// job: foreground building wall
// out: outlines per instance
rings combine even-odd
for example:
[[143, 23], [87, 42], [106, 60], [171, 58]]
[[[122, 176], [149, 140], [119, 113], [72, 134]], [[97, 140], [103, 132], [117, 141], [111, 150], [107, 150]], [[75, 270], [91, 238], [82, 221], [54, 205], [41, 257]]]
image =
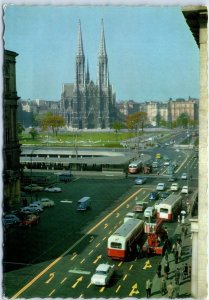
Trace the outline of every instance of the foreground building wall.
[[198, 206], [198, 219], [191, 220], [192, 225], [191, 226], [193, 236], [192, 245], [192, 296], [198, 299], [207, 298], [208, 294], [208, 189], [208, 115], [208, 72], [207, 25], [208, 16], [207, 7], [189, 6], [184, 8], [183, 9], [183, 13], [187, 22], [200, 50], [200, 90], [199, 113], [199, 173]]

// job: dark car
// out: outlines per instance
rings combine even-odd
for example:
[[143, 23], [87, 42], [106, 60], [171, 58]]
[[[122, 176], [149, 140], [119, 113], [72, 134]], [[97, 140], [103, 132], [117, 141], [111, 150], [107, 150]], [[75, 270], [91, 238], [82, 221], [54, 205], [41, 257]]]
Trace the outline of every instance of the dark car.
[[159, 199], [159, 195], [158, 192], [151, 192], [149, 195], [149, 200], [152, 200], [150, 201], [154, 200], [158, 200]]
[[164, 192], [160, 194], [160, 199], [166, 199], [169, 195], [169, 193], [165, 192]]

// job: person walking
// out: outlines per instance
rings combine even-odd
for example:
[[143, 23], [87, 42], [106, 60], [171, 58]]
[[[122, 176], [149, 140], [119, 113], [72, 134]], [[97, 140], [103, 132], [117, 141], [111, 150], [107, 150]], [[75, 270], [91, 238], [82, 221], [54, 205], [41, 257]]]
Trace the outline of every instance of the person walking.
[[184, 279], [186, 279], [188, 276], [188, 265], [189, 264], [185, 263], [183, 274], [184, 275]]
[[165, 259], [168, 263], [168, 251], [166, 247], [165, 254]]
[[178, 264], [178, 260], [179, 256], [177, 248], [174, 253], [175, 264]]
[[175, 281], [176, 285], [179, 285], [180, 283], [180, 270], [178, 267], [175, 272]]
[[148, 299], [151, 295], [151, 291], [152, 283], [149, 278], [146, 282], [146, 289], [147, 297]]
[[166, 294], [167, 290], [166, 285], [166, 281], [165, 277], [162, 277], [161, 284], [161, 290], [160, 288], [161, 294], [162, 296]]
[[184, 224], [181, 228], [181, 238], [185, 237], [184, 236], [185, 229]]
[[164, 268], [164, 275], [167, 281], [169, 273], [170, 269], [169, 264], [170, 263], [166, 262]]
[[180, 244], [177, 244], [178, 258], [178, 262], [180, 262], [181, 258], [182, 248]]
[[162, 267], [160, 261], [157, 268], [157, 273], [159, 279], [161, 277], [161, 273]]
[[174, 289], [172, 282], [170, 282], [167, 287], [168, 297], [170, 299], [174, 298], [173, 297], [173, 293]]

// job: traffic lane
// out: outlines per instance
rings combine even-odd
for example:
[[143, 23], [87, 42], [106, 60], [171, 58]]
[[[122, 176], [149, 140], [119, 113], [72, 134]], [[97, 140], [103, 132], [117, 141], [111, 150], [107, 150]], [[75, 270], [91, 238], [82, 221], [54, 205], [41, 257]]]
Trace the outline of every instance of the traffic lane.
[[[84, 238], [93, 232], [95, 228], [96, 228], [101, 224], [121, 207], [125, 205], [130, 201], [131, 201], [134, 196], [138, 193], [138, 191], [134, 193], [132, 195], [124, 201], [110, 213], [105, 217], [98, 223], [87, 232], [87, 234], [82, 237], [81, 240], [84, 240]], [[42, 275], [42, 273], [40, 277], [39, 273], [36, 277], [37, 279], [35, 280], [34, 278], [34, 282], [31, 283], [33, 284], [28, 283], [30, 284], [26, 286], [17, 293], [16, 292], [15, 296], [19, 296], [20, 292], [22, 294], [24, 294], [26, 290], [26, 294], [27, 292], [31, 296], [29, 289], [36, 281], [42, 277]], [[77, 252], [76, 251], [74, 248], [74, 245], [73, 245], [64, 253], [68, 253], [71, 251]], [[61, 258], [59, 259], [59, 263], [61, 261], [62, 257], [66, 255], [66, 254], [62, 255], [61, 254]], [[75, 244], [77, 245], [80, 241], [77, 241]], [[37, 291], [38, 286], [34, 289]], [[44, 272], [43, 274], [45, 274], [44, 270], [42, 271]], [[50, 270], [51, 273], [51, 268], [49, 268]], [[45, 271], [48, 272], [48, 270]], [[57, 266], [52, 266], [55, 267]]]

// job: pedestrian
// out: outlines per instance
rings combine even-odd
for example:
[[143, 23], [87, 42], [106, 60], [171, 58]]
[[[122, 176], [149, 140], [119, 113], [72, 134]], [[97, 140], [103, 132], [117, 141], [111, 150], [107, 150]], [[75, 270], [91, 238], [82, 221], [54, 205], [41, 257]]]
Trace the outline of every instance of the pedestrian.
[[162, 296], [166, 294], [167, 290], [166, 285], [166, 281], [165, 277], [162, 277], [161, 284], [161, 290], [160, 288], [161, 294]]
[[147, 297], [148, 299], [151, 295], [151, 291], [152, 283], [149, 278], [146, 282], [146, 289]]
[[184, 278], [184, 266], [183, 263], [180, 269], [180, 275], [181, 273], [180, 277], [182, 281]]
[[165, 258], [168, 263], [168, 251], [166, 247], [165, 254]]
[[160, 261], [157, 268], [157, 273], [159, 279], [161, 277], [161, 273], [162, 267]]
[[176, 249], [174, 253], [175, 264], [178, 264], [179, 254], [178, 255], [178, 250]]
[[170, 299], [174, 298], [173, 297], [173, 293], [174, 289], [172, 282], [170, 282], [167, 287], [168, 297]]
[[174, 242], [172, 246], [171, 252], [174, 254], [172, 255], [174, 255], [176, 248], [176, 242]]
[[185, 280], [188, 276], [188, 265], [189, 264], [185, 263], [184, 270], [184, 278]]
[[188, 233], [188, 227], [185, 227], [184, 237], [185, 236], [186, 237]]
[[178, 261], [179, 263], [181, 259], [182, 249], [182, 248], [180, 244], [177, 244], [178, 257]]
[[164, 268], [164, 275], [167, 280], [168, 278], [169, 273], [170, 269], [169, 264], [170, 263], [166, 262]]
[[178, 267], [175, 272], [175, 282], [178, 286], [180, 283], [180, 270]]
[[178, 223], [179, 225], [181, 221], [180, 216], [181, 215], [178, 215]]
[[185, 231], [185, 227], [183, 226], [182, 225], [181, 232], [181, 236], [183, 239]]
[[191, 279], [191, 264], [188, 268], [188, 275]]
[[175, 298], [179, 298], [180, 292], [180, 285], [176, 284], [174, 287], [174, 296]]

